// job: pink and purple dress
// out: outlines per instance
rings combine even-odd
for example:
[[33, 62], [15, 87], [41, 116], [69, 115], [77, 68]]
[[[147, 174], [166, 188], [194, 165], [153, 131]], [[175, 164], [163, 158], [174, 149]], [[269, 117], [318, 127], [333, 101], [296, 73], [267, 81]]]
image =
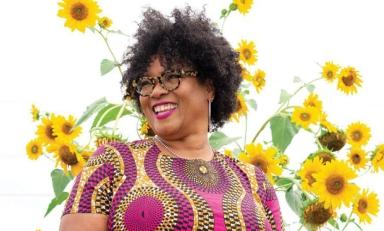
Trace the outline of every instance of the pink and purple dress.
[[246, 164], [217, 152], [211, 161], [185, 159], [172, 157], [161, 151], [152, 139], [147, 139], [128, 143], [112, 142], [99, 147], [88, 161], [86, 166], [77, 177], [69, 198], [66, 203], [63, 215], [77, 213], [86, 213], [103, 214], [108, 216], [108, 230], [133, 230], [137, 231], [164, 230], [283, 230], [283, 223], [277, 198], [273, 188], [266, 179], [262, 171], [252, 165]]

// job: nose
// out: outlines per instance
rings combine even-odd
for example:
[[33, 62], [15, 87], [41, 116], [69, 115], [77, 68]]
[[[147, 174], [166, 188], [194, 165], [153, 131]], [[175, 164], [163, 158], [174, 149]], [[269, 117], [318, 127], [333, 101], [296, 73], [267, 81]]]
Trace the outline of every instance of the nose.
[[160, 96], [164, 95], [168, 93], [168, 90], [164, 89], [161, 84], [160, 81], [156, 81], [156, 84], [155, 84], [152, 92], [150, 96], [150, 97], [157, 98], [162, 97]]

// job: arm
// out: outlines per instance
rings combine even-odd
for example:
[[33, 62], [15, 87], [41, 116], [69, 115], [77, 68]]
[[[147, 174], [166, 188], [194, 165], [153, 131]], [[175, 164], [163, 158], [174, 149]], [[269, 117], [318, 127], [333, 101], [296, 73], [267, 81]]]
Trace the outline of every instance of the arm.
[[108, 217], [106, 215], [96, 214], [67, 214], [62, 217], [60, 227], [60, 231], [106, 231], [107, 229], [107, 221]]
[[110, 206], [111, 206], [113, 188], [113, 178], [118, 170], [111, 162], [110, 164], [111, 155], [115, 155], [105, 146], [100, 146], [94, 153], [75, 180], [74, 184], [69, 197], [66, 203], [60, 226], [60, 231], [103, 231], [107, 230], [107, 224]]

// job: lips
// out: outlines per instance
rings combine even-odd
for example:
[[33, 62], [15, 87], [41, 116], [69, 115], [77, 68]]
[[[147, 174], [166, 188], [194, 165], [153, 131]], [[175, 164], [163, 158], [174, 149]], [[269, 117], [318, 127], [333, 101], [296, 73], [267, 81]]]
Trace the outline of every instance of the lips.
[[170, 102], [160, 102], [162, 103], [158, 103], [153, 106], [152, 109], [157, 119], [162, 120], [167, 118], [176, 110], [177, 106], [177, 104]]

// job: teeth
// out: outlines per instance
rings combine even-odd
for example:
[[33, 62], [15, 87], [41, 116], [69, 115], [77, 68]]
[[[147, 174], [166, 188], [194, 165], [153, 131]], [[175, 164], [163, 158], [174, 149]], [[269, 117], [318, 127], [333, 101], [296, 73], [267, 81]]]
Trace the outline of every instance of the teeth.
[[157, 113], [165, 111], [171, 110], [177, 107], [175, 104], [167, 103], [169, 104], [165, 104], [159, 105], [154, 107], [154, 112]]

